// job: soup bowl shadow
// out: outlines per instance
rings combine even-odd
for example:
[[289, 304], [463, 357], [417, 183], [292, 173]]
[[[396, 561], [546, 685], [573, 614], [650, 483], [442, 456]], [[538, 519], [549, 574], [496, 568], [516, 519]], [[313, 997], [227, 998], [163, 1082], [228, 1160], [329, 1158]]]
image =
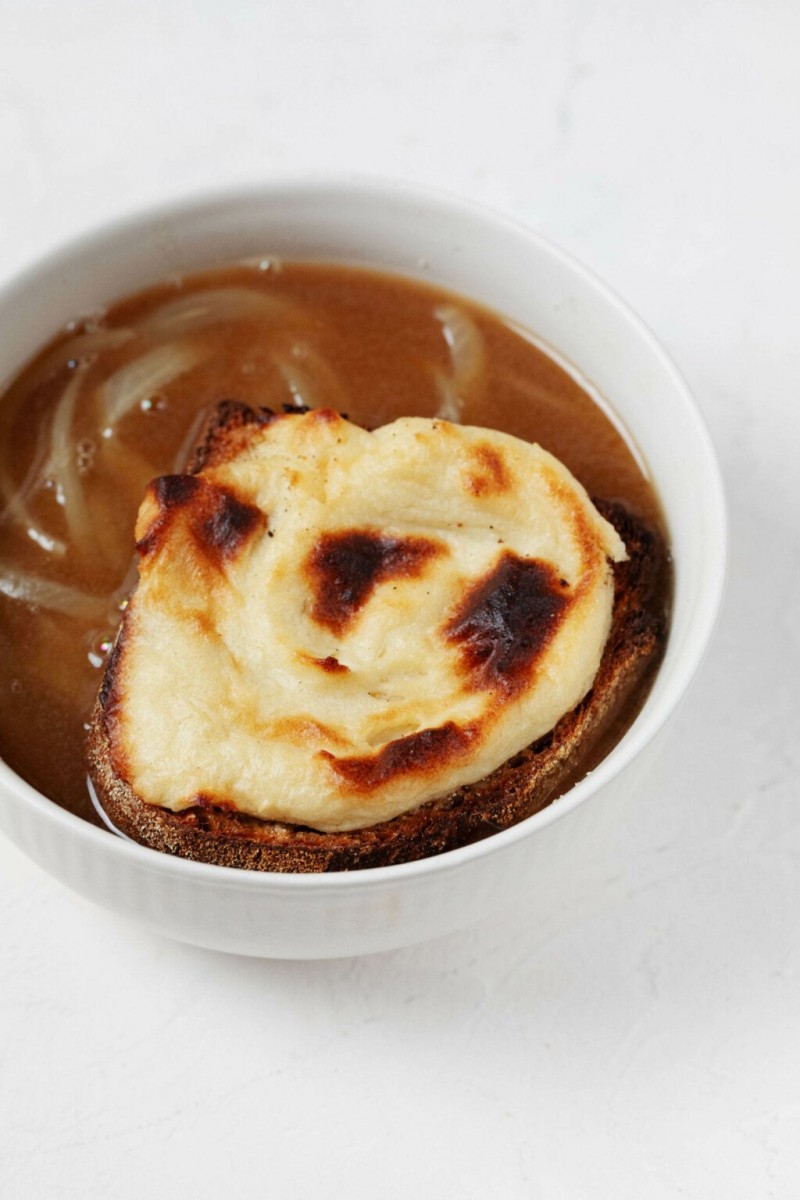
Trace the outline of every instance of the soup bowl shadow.
[[326, 958], [382, 951], [441, 936], [513, 903], [538, 912], [555, 902], [574, 864], [591, 853], [591, 843], [646, 782], [646, 771], [665, 727], [703, 658], [720, 604], [726, 564], [726, 517], [720, 474], [705, 425], [682, 378], [650, 331], [604, 284], [552, 244], [511, 220], [449, 196], [382, 182], [308, 179], [271, 184], [169, 204], [81, 238], [0, 291], [0, 385], [11, 377], [64, 322], [169, 277], [260, 256], [349, 263], [402, 273], [471, 297], [528, 331], [589, 388], [619, 424], [652, 480], [664, 511], [673, 559], [674, 587], [670, 635], [664, 659], [644, 707], [619, 743], [587, 777], [541, 812], [480, 842], [409, 864], [321, 875], [286, 875], [241, 871], [170, 857], [115, 836], [59, 808], [0, 761], [0, 827], [26, 854], [63, 883], [95, 902], [167, 936], [208, 948], [273, 958]]

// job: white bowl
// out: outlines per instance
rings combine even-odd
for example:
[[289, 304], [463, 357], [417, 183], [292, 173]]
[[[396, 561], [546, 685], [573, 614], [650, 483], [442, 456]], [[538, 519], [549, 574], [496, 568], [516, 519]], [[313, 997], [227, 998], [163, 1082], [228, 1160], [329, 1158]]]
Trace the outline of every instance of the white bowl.
[[0, 381], [6, 381], [62, 323], [170, 275], [266, 254], [367, 264], [426, 279], [473, 297], [532, 331], [588, 380], [613, 409], [650, 471], [667, 517], [675, 566], [674, 606], [667, 654], [643, 710], [621, 742], [591, 774], [551, 806], [504, 832], [457, 850], [412, 864], [325, 875], [276, 875], [221, 868], [173, 858], [113, 836], [60, 809], [0, 762], [0, 826], [14, 842], [55, 877], [89, 898], [165, 934], [197, 945], [259, 956], [298, 958], [331, 957], [389, 949], [450, 932], [512, 902], [541, 907], [550, 901], [577, 848], [614, 817], [614, 802], [637, 776], [634, 768], [681, 698], [708, 644], [721, 597], [726, 555], [725, 511], [719, 472], [703, 422], [681, 377], [652, 335], [623, 303], [581, 266], [538, 236], [510, 220], [454, 199], [384, 183], [309, 181], [270, 185], [168, 205], [83, 238], [0, 291]]

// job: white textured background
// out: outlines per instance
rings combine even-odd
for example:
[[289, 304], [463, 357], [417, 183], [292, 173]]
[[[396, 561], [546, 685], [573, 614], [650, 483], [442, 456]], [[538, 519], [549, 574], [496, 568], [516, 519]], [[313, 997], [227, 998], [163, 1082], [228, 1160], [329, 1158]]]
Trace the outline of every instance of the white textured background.
[[515, 911], [434, 944], [370, 959], [294, 965], [227, 958], [146, 936], [76, 899], [0, 842], [0, 1196], [5, 1200], [332, 1196], [656, 1200], [794, 1200], [800, 1193], [800, 825], [798, 813], [800, 340], [800, 7], [792, 0], [550, 0], [409, 0], [395, 6], [364, 0], [70, 0], [0, 0], [0, 282], [65, 238], [126, 210], [194, 189], [301, 170], [364, 172], [441, 185], [525, 219], [603, 275], [654, 327], [694, 387], [720, 452], [729, 492], [733, 537], [729, 593], [716, 643], [672, 733], [667, 754], [626, 823], [597, 848], [591, 883], [570, 882], [559, 909], [537, 920]]

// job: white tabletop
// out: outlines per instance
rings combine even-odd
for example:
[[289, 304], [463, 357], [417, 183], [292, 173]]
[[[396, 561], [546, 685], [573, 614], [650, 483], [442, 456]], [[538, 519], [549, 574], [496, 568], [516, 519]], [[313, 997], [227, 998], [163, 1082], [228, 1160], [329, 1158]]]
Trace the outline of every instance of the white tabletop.
[[664, 756], [626, 822], [599, 846], [591, 876], [544, 919], [509, 911], [437, 943], [367, 959], [296, 964], [230, 958], [147, 935], [74, 897], [0, 839], [0, 1194], [3, 1200], [231, 1196], [475, 1197], [749, 1200], [800, 1195], [800, 820], [797, 807], [800, 549], [796, 477], [800, 448], [800, 158], [798, 154], [800, 9], [790, 0], [566, 0], [411, 0], [391, 6], [365, 0], [71, 0], [70, 4], [0, 0], [0, 282], [65, 238], [127, 210], [202, 187], [298, 171], [365, 172], [443, 186], [522, 218], [583, 260], [618, 290], [656, 330], [693, 386], [719, 451], [729, 492], [733, 550], [727, 601], [711, 654], [673, 726]]

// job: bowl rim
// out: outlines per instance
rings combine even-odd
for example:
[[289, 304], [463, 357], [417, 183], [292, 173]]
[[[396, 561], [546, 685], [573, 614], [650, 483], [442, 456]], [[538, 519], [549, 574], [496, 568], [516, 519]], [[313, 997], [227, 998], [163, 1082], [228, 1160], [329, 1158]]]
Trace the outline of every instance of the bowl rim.
[[722, 475], [706, 422], [683, 376], [645, 321], [606, 283], [579, 260], [520, 219], [437, 187], [355, 174], [324, 174], [303, 172], [172, 196], [86, 230], [58, 245], [0, 285], [0, 306], [75, 257], [164, 221], [199, 216], [263, 199], [305, 195], [320, 198], [326, 195], [385, 205], [389, 201], [464, 217], [528, 241], [615, 312], [616, 319], [629, 326], [668, 381], [683, 408], [704, 461], [704, 515], [714, 534], [704, 559], [700, 596], [677, 663], [670, 660], [669, 649], [659, 672], [669, 669], [668, 686], [656, 710], [649, 699], [621, 740], [592, 771], [560, 797], [535, 814], [478, 842], [409, 862], [355, 870], [320, 873], [263, 872], [199, 862], [166, 854], [113, 834], [64, 809], [29, 784], [0, 759], [0, 802], [5, 790], [61, 830], [134, 867], [168, 873], [176, 879], [203, 881], [228, 889], [312, 893], [366, 890], [404, 879], [453, 872], [523, 841], [582, 805], [625, 770], [666, 723], [702, 664], [720, 613], [728, 566], [728, 522]]

